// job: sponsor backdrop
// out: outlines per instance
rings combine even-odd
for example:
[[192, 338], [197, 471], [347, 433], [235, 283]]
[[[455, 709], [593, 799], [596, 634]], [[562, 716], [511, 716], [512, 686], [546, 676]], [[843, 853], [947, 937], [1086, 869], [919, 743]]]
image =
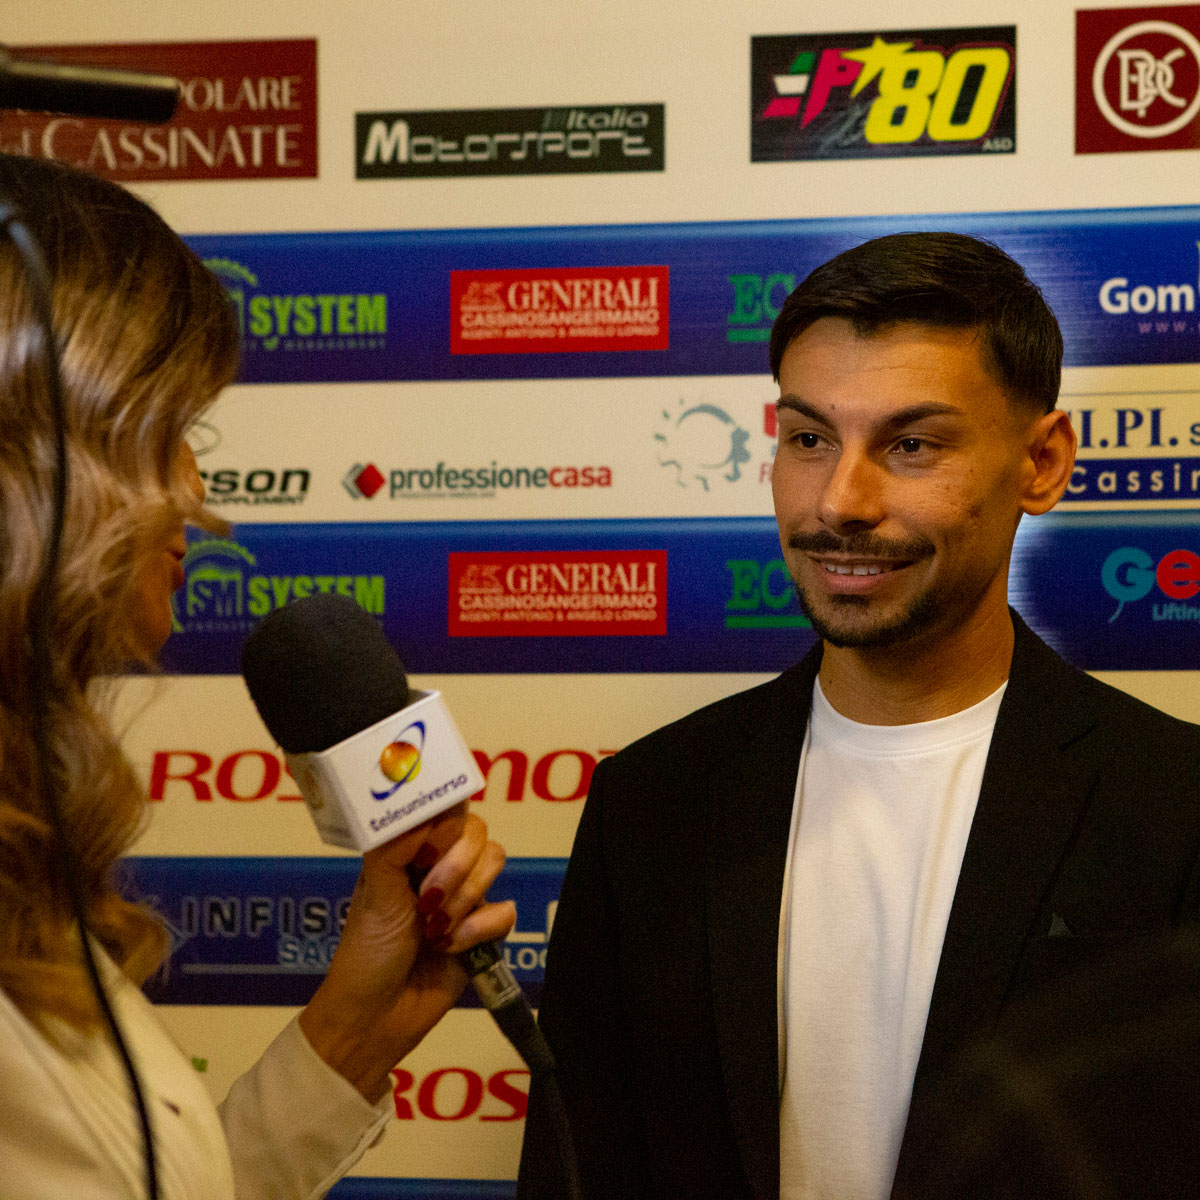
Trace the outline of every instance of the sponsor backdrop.
[[[297, 0], [285, 7], [105, 0], [76, 11], [36, 4], [8, 14], [2, 41], [50, 56], [170, 72], [184, 81], [180, 114], [164, 128], [0, 112], [0, 148], [77, 163], [135, 187], [181, 231], [227, 287], [242, 320], [243, 372], [191, 436], [214, 509], [236, 524], [230, 537], [193, 539], [161, 678], [119, 681], [115, 700], [127, 750], [146, 782], [152, 819], [128, 864], [128, 885], [154, 900], [172, 933], [172, 964], [152, 991], [170, 1028], [218, 1098], [308, 996], [337, 944], [357, 860], [318, 842], [295, 785], [236, 676], [241, 640], [263, 615], [301, 595], [340, 592], [377, 617], [421, 686], [441, 688], [486, 782], [472, 801], [511, 855], [494, 894], [515, 899], [520, 916], [505, 953], [536, 1002], [562, 873], [595, 764], [652, 727], [785, 668], [812, 643], [780, 559], [768, 491], [776, 434], [765, 341], [783, 298], [813, 265], [866, 237], [902, 229], [948, 228], [991, 237], [1025, 263], [1058, 312], [1067, 342], [1063, 401], [1079, 436], [1080, 458], [1064, 504], [1019, 533], [1011, 597], [1033, 626], [1079, 665], [1180, 716], [1200, 720], [1200, 151], [1200, 4], [1091, 6], [854, 0], [831, 21], [810, 6], [768, 0], [749, 11], [707, 0], [679, 15], [630, 3], [401, 6]], [[529, 1082], [521, 1063], [468, 996], [394, 1074], [395, 1125], [334, 1197], [511, 1198]]]

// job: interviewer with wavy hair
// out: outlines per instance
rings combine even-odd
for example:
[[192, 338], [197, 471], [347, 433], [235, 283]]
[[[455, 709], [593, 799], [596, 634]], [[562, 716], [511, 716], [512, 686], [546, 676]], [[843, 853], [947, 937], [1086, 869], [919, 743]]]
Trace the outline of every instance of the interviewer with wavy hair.
[[[483, 902], [504, 858], [480, 821], [458, 809], [366, 855], [332, 967], [309, 1003], [216, 1110], [200, 1080], [137, 988], [164, 959], [167, 933], [151, 909], [123, 898], [116, 881], [119, 864], [146, 816], [145, 794], [105, 715], [105, 681], [136, 663], [150, 665], [171, 629], [170, 595], [183, 582], [184, 522], [217, 532], [225, 525], [203, 509], [203, 488], [184, 436], [236, 371], [239, 336], [235, 315], [219, 283], [149, 207], [118, 186], [51, 162], [0, 155], [0, 196], [16, 207], [42, 250], [53, 280], [52, 317], [65, 394], [69, 485], [50, 629], [49, 778], [77, 861], [90, 943], [142, 1081], [163, 1200], [219, 1200], [321, 1196], [378, 1136], [390, 1112], [388, 1072], [453, 1004], [466, 981], [454, 953], [512, 928], [513, 905]], [[26, 268], [12, 241], [0, 238], [0, 1173], [0, 1191], [10, 1200], [124, 1200], [145, 1190], [142, 1138], [128, 1083], [88, 979], [54, 826], [41, 795], [30, 686], [30, 628], [52, 520], [56, 433], [43, 345]], [[410, 880], [412, 866], [428, 871], [417, 890]]]

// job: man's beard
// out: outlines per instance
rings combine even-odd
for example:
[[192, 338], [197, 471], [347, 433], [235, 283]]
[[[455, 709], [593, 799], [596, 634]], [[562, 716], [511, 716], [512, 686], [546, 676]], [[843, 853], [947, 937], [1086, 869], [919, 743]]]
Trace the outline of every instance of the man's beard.
[[[912, 640], [938, 621], [947, 610], [944, 594], [934, 586], [917, 595], [902, 611], [877, 616], [872, 619], [836, 623], [837, 612], [851, 616], [869, 608], [873, 601], [869, 596], [849, 595], [823, 598], [825, 606], [836, 611], [822, 616], [794, 575], [793, 584], [800, 607], [821, 639], [838, 648], [870, 649], [892, 647]], [[913, 563], [932, 554], [934, 547], [926, 538], [914, 538], [904, 542], [862, 534], [839, 538], [825, 530], [810, 534], [792, 534], [787, 541], [790, 549], [819, 553], [832, 553]]]

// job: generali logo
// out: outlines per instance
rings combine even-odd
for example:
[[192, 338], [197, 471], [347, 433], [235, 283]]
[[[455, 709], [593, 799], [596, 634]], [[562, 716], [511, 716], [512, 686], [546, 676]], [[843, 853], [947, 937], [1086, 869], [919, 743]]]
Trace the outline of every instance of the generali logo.
[[176, 117], [162, 126], [19, 111], [0, 111], [0, 150], [27, 156], [53, 158], [118, 181], [314, 178], [317, 174], [317, 79], [315, 39], [261, 41], [82, 45], [20, 47], [21, 53], [65, 63], [117, 67], [175, 76], [182, 84]]
[[574, 551], [450, 553], [449, 558], [449, 633], [451, 637], [524, 636], [604, 636], [665, 635], [667, 631], [667, 552], [662, 550], [587, 550]]
[[451, 271], [451, 352], [455, 354], [653, 350], [669, 348], [669, 269], [666, 265], [638, 266]]
[[1163, 149], [1193, 149], [1200, 146], [1200, 5], [1089, 10], [1076, 12], [1076, 153], [1124, 152]]

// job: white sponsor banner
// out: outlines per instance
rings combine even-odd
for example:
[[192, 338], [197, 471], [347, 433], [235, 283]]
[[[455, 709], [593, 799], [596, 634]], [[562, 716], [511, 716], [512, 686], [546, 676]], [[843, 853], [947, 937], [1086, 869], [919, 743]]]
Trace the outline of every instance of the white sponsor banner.
[[[512, 857], [557, 857], [569, 854], [590, 775], [599, 760], [646, 733], [705, 704], [770, 678], [760, 674], [664, 675], [412, 676], [412, 687], [438, 687], [487, 780], [482, 799], [471, 803]], [[239, 676], [176, 676], [157, 679], [133, 678], [123, 681], [118, 694], [117, 723], [124, 731], [123, 744], [150, 794], [149, 821], [134, 850], [149, 855], [325, 855], [342, 853], [320, 841], [296, 786], [283, 767], [282, 754], [262, 724]]]
[[[229, 389], [192, 437], [214, 511], [234, 522], [566, 519], [770, 515], [770, 471], [776, 447], [773, 413], [778, 387], [767, 375], [621, 379], [533, 380], [244, 386]], [[1070, 414], [1078, 441], [1077, 469], [1062, 505], [1075, 510], [1195, 507], [1200, 500], [1200, 395], [1192, 366], [1074, 368], [1065, 372], [1060, 406]]]
[[[512, 1179], [516, 1177], [529, 1084], [524, 1065], [485, 1011], [453, 1009], [396, 1069], [393, 1097], [396, 1118], [351, 1173], [355, 1175], [424, 1178]], [[297, 1010], [278, 1007], [161, 1007], [157, 1011], [174, 1039], [199, 1070], [215, 1102], [222, 1100], [232, 1082], [252, 1065]]]
[[604, 380], [593, 379], [238, 386], [224, 394], [193, 438], [213, 509], [232, 521], [379, 521], [560, 519], [765, 515], [771, 512], [769, 475], [775, 440], [766, 427], [766, 413], [779, 391], [766, 373], [762, 376]]

